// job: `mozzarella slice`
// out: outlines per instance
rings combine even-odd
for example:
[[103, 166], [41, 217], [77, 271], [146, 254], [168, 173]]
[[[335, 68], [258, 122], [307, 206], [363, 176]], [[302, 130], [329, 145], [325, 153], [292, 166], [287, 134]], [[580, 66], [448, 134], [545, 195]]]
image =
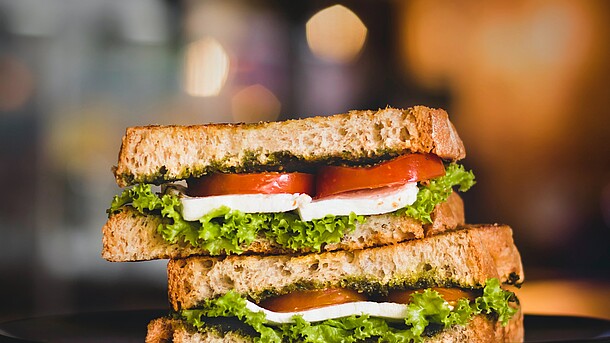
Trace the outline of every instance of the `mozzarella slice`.
[[307, 221], [323, 218], [327, 215], [348, 215], [352, 212], [358, 215], [370, 215], [387, 213], [392, 212], [409, 205], [415, 202], [418, 191], [417, 182], [411, 182], [399, 187], [384, 187], [379, 189], [367, 190], [345, 193], [321, 199], [303, 203], [297, 210], [302, 220]]
[[263, 308], [252, 302], [247, 301], [246, 308], [254, 312], [262, 312], [266, 315], [266, 320], [269, 324], [276, 325], [294, 322], [293, 317], [297, 315], [302, 316], [305, 321], [310, 322], [318, 322], [326, 320], [347, 317], [353, 315], [369, 315], [372, 317], [377, 317], [392, 320], [400, 320], [405, 318], [408, 312], [407, 305], [395, 303], [382, 303], [366, 301], [358, 302], [353, 302], [329, 306], [302, 311], [294, 312], [274, 312]]
[[328, 215], [348, 215], [353, 212], [358, 215], [372, 215], [392, 212], [412, 204], [416, 199], [418, 191], [417, 183], [413, 182], [397, 187], [385, 187], [377, 189], [351, 192], [335, 195], [321, 199], [313, 200], [309, 195], [301, 193], [289, 194], [246, 194], [199, 197], [187, 197], [182, 190], [171, 190], [180, 194], [182, 206], [182, 214], [184, 219], [190, 221], [196, 221], [210, 212], [222, 206], [226, 206], [233, 210], [237, 210], [246, 213], [276, 213], [297, 210], [302, 220], [307, 221], [323, 218]]
[[213, 210], [223, 206], [226, 206], [233, 210], [237, 210], [246, 213], [269, 213], [286, 212], [294, 210], [305, 203], [311, 202], [311, 196], [301, 193], [294, 194], [253, 194], [225, 195], [201, 197], [192, 197], [184, 196], [181, 198], [183, 218], [188, 221], [194, 221], [198, 220]]

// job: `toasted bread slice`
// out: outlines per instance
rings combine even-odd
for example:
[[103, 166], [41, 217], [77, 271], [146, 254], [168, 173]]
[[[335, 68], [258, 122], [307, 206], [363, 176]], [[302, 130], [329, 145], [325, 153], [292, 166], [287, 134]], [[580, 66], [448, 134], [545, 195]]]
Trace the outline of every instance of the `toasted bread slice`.
[[344, 287], [365, 291], [395, 287], [419, 288], [429, 286], [472, 288], [482, 287], [488, 278], [497, 278], [504, 283], [512, 283], [523, 280], [523, 271], [519, 253], [513, 242], [512, 231], [509, 226], [488, 225], [484, 226], [471, 226], [425, 238], [381, 247], [352, 251], [335, 251], [318, 254], [263, 256], [193, 257], [168, 262], [168, 290], [170, 303], [175, 310], [194, 308], [204, 300], [218, 297], [231, 290], [255, 300], [259, 300], [267, 296], [285, 294], [294, 289]]
[[[476, 343], [501, 342], [522, 342], [524, 337], [523, 316], [520, 310], [509, 322], [507, 326], [502, 326], [499, 322], [484, 315], [476, 315], [466, 326], [452, 326], [424, 339], [428, 343], [461, 343], [465, 342]], [[197, 331], [189, 327], [183, 321], [166, 317], [153, 320], [149, 324], [145, 343], [159, 343], [164, 342], [189, 343], [233, 342], [237, 343], [254, 342], [253, 338], [241, 333], [234, 331], [222, 333], [209, 327], [207, 330]]]
[[376, 111], [352, 111], [346, 114], [275, 122], [251, 124], [217, 124], [190, 126], [149, 126], [128, 128], [122, 142], [118, 163], [114, 170], [117, 183], [121, 188], [138, 183], [160, 183], [200, 176], [210, 172], [247, 172], [259, 170], [288, 170], [297, 165], [316, 163], [349, 163], [354, 164], [373, 163], [381, 159], [407, 153], [433, 153], [444, 159], [454, 161], [465, 157], [465, 148], [445, 110], [417, 106], [406, 110], [388, 108]]
[[[209, 255], [208, 251], [202, 248], [196, 248], [182, 241], [175, 244], [168, 243], [157, 231], [157, 227], [161, 224], [163, 219], [158, 215], [143, 215], [130, 206], [125, 206], [118, 213], [112, 214], [102, 230], [103, 234], [102, 257], [110, 261], [118, 262], [125, 261], [136, 261], [169, 258], [183, 258], [194, 255]], [[409, 217], [391, 214], [368, 216], [365, 222], [357, 224], [356, 229], [344, 237], [340, 243], [323, 245], [323, 251], [342, 250], [352, 250], [397, 243], [412, 239], [419, 239], [427, 235], [439, 233], [465, 223], [463, 202], [459, 195], [454, 192], [447, 201], [438, 205], [432, 213], [433, 223], [425, 225], [418, 221]], [[244, 253], [269, 254], [296, 253], [284, 249], [276, 243], [261, 235], [252, 245], [244, 249]], [[297, 252], [302, 253], [308, 251], [302, 250]]]

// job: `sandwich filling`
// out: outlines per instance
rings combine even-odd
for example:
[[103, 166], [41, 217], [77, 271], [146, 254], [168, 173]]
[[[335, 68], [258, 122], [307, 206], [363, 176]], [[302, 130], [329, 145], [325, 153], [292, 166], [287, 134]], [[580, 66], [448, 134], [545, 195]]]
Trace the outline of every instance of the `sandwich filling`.
[[[301, 304], [309, 304], [304, 308], [282, 312], [282, 307], [271, 309], [268, 300], [257, 304], [232, 291], [216, 299], [205, 301], [199, 309], [184, 310], [175, 314], [197, 330], [209, 329], [210, 318], [225, 317], [234, 317], [255, 331], [258, 336], [255, 340], [270, 342], [294, 341], [315, 342], [358, 341], [373, 338], [383, 341], [420, 341], [424, 337], [444, 328], [448, 328], [454, 325], [466, 325], [473, 316], [481, 314], [488, 315], [505, 325], [518, 310], [517, 300], [513, 293], [502, 289], [498, 280], [494, 278], [488, 280], [482, 290], [469, 290], [428, 288], [421, 290], [392, 291], [384, 295], [366, 295], [347, 290], [315, 291], [303, 300]], [[320, 292], [328, 294], [320, 299]]]
[[[155, 213], [167, 219], [156, 230], [169, 243], [184, 241], [194, 246], [206, 249], [213, 255], [225, 253], [240, 253], [261, 233], [285, 249], [320, 251], [323, 244], [338, 243], [345, 234], [354, 230], [357, 223], [364, 222], [366, 215], [389, 213], [409, 216], [425, 224], [432, 223], [431, 215], [436, 205], [447, 200], [454, 187], [466, 192], [475, 182], [473, 173], [454, 163], [445, 166], [437, 156], [425, 154], [410, 154], [370, 167], [321, 167], [316, 175], [301, 173], [263, 173], [256, 176], [257, 183], [252, 181], [252, 174], [215, 174], [196, 180], [188, 180], [188, 188], [177, 186], [166, 186], [162, 194], [153, 193], [151, 184], [140, 184], [126, 190], [119, 196], [115, 197], [108, 212], [112, 214], [123, 206], [129, 204], [143, 214]], [[244, 178], [250, 178], [249, 182], [243, 182]]]
[[418, 190], [416, 182], [408, 182], [401, 186], [352, 191], [330, 196], [315, 200], [307, 193], [245, 194], [236, 194], [201, 197], [188, 197], [184, 192], [180, 192], [182, 208], [182, 215], [185, 220], [198, 220], [216, 208], [220, 205], [229, 207], [233, 210], [248, 213], [271, 213], [286, 212], [296, 210], [301, 221], [310, 221], [316, 219], [321, 219], [329, 215], [336, 216], [345, 216], [353, 212], [357, 215], [371, 215], [389, 213], [414, 203]]

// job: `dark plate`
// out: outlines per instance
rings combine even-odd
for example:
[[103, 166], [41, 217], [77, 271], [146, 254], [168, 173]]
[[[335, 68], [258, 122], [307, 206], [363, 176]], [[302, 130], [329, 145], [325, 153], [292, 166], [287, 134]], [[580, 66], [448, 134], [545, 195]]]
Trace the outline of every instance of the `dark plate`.
[[[0, 324], [0, 342], [143, 342], [146, 332], [146, 326], [150, 320], [167, 314], [167, 310], [142, 310], [140, 311], [123, 311], [101, 312], [67, 315], [59, 315], [17, 320]], [[525, 342], [562, 342], [586, 341], [593, 342], [610, 342], [610, 321], [600, 319], [566, 316], [525, 315]]]
[[570, 316], [525, 315], [524, 323], [525, 331], [525, 342], [610, 342], [610, 321], [602, 319]]
[[168, 314], [168, 310], [139, 310], [137, 311], [115, 311], [46, 316], [12, 321], [0, 324], [0, 342], [115, 342], [119, 343], [128, 342], [143, 342], [146, 335], [147, 324], [151, 320]]

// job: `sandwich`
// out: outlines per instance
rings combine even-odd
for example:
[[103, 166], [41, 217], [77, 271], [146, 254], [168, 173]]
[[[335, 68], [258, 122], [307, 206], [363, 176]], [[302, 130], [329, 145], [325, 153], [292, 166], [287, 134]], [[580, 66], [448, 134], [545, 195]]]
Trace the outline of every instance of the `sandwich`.
[[465, 157], [464, 146], [445, 111], [417, 106], [406, 110], [388, 108], [375, 111], [353, 111], [345, 114], [279, 122], [248, 124], [216, 124], [189, 126], [150, 126], [128, 128], [124, 137], [114, 173], [118, 185], [126, 189], [113, 200], [103, 232], [102, 256], [109, 261], [134, 261], [167, 258], [174, 259], [197, 255], [264, 254], [285, 254], [362, 249], [424, 238], [464, 224], [463, 202], [454, 190], [467, 191], [474, 183], [474, 175], [457, 162]]
[[168, 259], [168, 292], [171, 308], [167, 316], [153, 320], [148, 326], [147, 342], [372, 342], [461, 342], [518, 341], [523, 339], [523, 319], [518, 300], [506, 286], [519, 286], [524, 278], [519, 253], [513, 242], [511, 227], [500, 225], [466, 225], [463, 201], [457, 193], [467, 191], [475, 182], [473, 173], [459, 163], [465, 156], [465, 148], [445, 110], [417, 106], [405, 110], [392, 108], [276, 122], [248, 124], [214, 124], [187, 126], [150, 126], [127, 128], [113, 173], [119, 186], [125, 189], [112, 200], [103, 230], [102, 258], [116, 262]]
[[522, 316], [518, 301], [512, 292], [502, 289], [505, 284], [519, 284], [523, 279], [521, 260], [512, 238], [512, 231], [508, 226], [494, 225], [465, 226], [421, 239], [385, 246], [352, 251], [336, 251], [298, 255], [258, 255], [221, 257], [197, 256], [170, 261], [168, 267], [168, 284], [172, 315], [151, 321], [146, 342], [345, 342], [368, 341], [394, 342], [514, 342], [523, 340]]

